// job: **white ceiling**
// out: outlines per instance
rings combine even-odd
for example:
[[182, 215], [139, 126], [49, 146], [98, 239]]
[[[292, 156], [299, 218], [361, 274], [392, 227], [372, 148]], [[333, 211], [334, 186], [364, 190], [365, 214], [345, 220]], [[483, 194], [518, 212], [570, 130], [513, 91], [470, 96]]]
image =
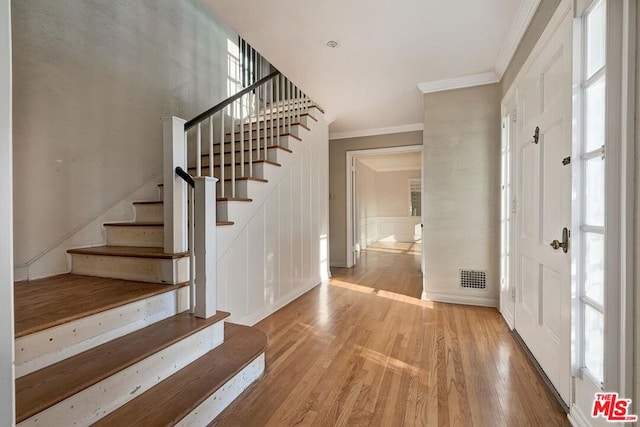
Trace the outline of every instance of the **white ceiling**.
[[[243, 37], [325, 109], [330, 119], [335, 119], [331, 126], [332, 136], [350, 136], [362, 133], [389, 133], [396, 129], [417, 129], [423, 121], [422, 95], [417, 84], [445, 88], [449, 82], [438, 81], [481, 74], [500, 78], [531, 18], [539, 0], [283, 0], [274, 1], [254, 0], [202, 0], [210, 9]], [[333, 49], [326, 46], [328, 40], [336, 40], [341, 45]]]
[[404, 171], [421, 169], [421, 152], [409, 152], [405, 153], [384, 154], [366, 155], [357, 155], [356, 158], [370, 168], [377, 172]]

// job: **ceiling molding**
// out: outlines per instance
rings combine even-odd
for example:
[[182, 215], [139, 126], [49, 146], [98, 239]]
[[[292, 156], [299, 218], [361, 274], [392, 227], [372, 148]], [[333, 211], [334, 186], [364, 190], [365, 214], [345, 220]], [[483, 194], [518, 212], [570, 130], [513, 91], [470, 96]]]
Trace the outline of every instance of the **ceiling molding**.
[[433, 81], [419, 83], [418, 87], [423, 94], [431, 93], [449, 90], [472, 87], [477, 86], [496, 83], [500, 80], [492, 70], [491, 72], [476, 74], [467, 76], [448, 79]]
[[389, 134], [417, 131], [423, 131], [424, 127], [423, 123], [415, 123], [413, 124], [390, 127], [369, 129], [332, 133], [331, 132], [328, 139], [332, 140], [361, 137]]
[[523, 0], [518, 10], [510, 28], [505, 41], [500, 51], [496, 63], [495, 72], [499, 80], [501, 79], [513, 57], [519, 44], [523, 37], [536, 11], [541, 0]]

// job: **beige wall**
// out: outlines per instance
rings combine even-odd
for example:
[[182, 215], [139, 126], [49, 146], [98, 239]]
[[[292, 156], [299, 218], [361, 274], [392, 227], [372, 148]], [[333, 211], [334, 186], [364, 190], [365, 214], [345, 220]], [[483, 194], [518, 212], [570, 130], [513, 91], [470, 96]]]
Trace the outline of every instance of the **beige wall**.
[[409, 196], [409, 180], [413, 178], [421, 178], [421, 170], [413, 170], [411, 171], [403, 171], [377, 172], [376, 174], [378, 209], [378, 216], [385, 217], [402, 217], [409, 216], [409, 207], [410, 203]]
[[[435, 93], [425, 95], [423, 212], [424, 220], [423, 248], [425, 256], [425, 285], [428, 297], [459, 302], [465, 301], [497, 305], [499, 290], [499, 218], [500, 140], [500, 84], [495, 84]], [[466, 290], [459, 287], [459, 269], [487, 270], [487, 291]]]
[[411, 132], [334, 140], [329, 141], [329, 166], [330, 174], [329, 178], [330, 202], [330, 265], [342, 266], [346, 264], [347, 251], [346, 242], [346, 152], [358, 150], [415, 145], [423, 145], [422, 131]]
[[[174, 1], [168, 0], [147, 1], [127, 0], [98, 2], [85, 0], [13, 0], [14, 142], [14, 198], [15, 264], [21, 267], [45, 254], [67, 237], [135, 190], [161, 170], [162, 147], [161, 116], [176, 115], [188, 119], [226, 98], [227, 39], [236, 40], [237, 36], [197, 0]], [[49, 273], [54, 274], [66, 269], [66, 260], [63, 256]]]
[[541, 35], [556, 9], [562, 0], [541, 0], [541, 1], [511, 61], [504, 73], [500, 83], [502, 96], [504, 96], [513, 82]]
[[378, 203], [376, 183], [376, 172], [372, 169], [360, 161], [356, 159], [356, 169], [357, 193], [356, 192], [358, 206], [357, 207], [359, 218], [369, 218], [378, 216]]
[[0, 392], [0, 422], [10, 424], [15, 418], [14, 369], [14, 326], [13, 303], [12, 222], [12, 164], [11, 99], [11, 39], [10, 4], [9, 0], [1, 0], [0, 5], [0, 196], [2, 200], [0, 207], [0, 326]]

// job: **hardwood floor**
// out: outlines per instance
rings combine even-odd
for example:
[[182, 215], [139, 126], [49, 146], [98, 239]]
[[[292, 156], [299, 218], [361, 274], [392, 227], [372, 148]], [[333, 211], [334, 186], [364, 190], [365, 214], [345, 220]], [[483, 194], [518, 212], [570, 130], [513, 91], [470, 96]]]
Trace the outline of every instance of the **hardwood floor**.
[[246, 391], [213, 422], [212, 426], [281, 426], [304, 425], [331, 426], [352, 425], [419, 426], [560, 426], [569, 425], [567, 418], [517, 344], [496, 309], [419, 301], [421, 283], [418, 255], [369, 250], [361, 252], [358, 266], [352, 270], [334, 269], [331, 281], [315, 288], [257, 325], [270, 339], [266, 354], [267, 368], [265, 375]]

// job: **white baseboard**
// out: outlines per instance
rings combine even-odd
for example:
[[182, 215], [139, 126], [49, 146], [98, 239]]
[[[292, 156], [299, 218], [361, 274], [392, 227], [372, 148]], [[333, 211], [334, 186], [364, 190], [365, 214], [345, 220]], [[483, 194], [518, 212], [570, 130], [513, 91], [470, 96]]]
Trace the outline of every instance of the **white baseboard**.
[[457, 304], [498, 308], [499, 303], [498, 298], [485, 297], [479, 296], [467, 296], [455, 294], [432, 292], [427, 292], [426, 294], [427, 300], [438, 302]]
[[344, 262], [332, 262], [330, 265], [330, 267], [341, 268], [348, 268], [346, 263]]
[[14, 282], [27, 281], [29, 278], [28, 266], [15, 266], [14, 269]]
[[311, 281], [305, 286], [296, 289], [273, 303], [268, 305], [257, 311], [241, 319], [232, 319], [232, 322], [248, 326], [252, 326], [290, 303], [299, 297], [322, 283], [322, 282], [319, 278]]
[[577, 427], [591, 427], [591, 422], [576, 405], [572, 405], [569, 413], [567, 417], [572, 426]]

